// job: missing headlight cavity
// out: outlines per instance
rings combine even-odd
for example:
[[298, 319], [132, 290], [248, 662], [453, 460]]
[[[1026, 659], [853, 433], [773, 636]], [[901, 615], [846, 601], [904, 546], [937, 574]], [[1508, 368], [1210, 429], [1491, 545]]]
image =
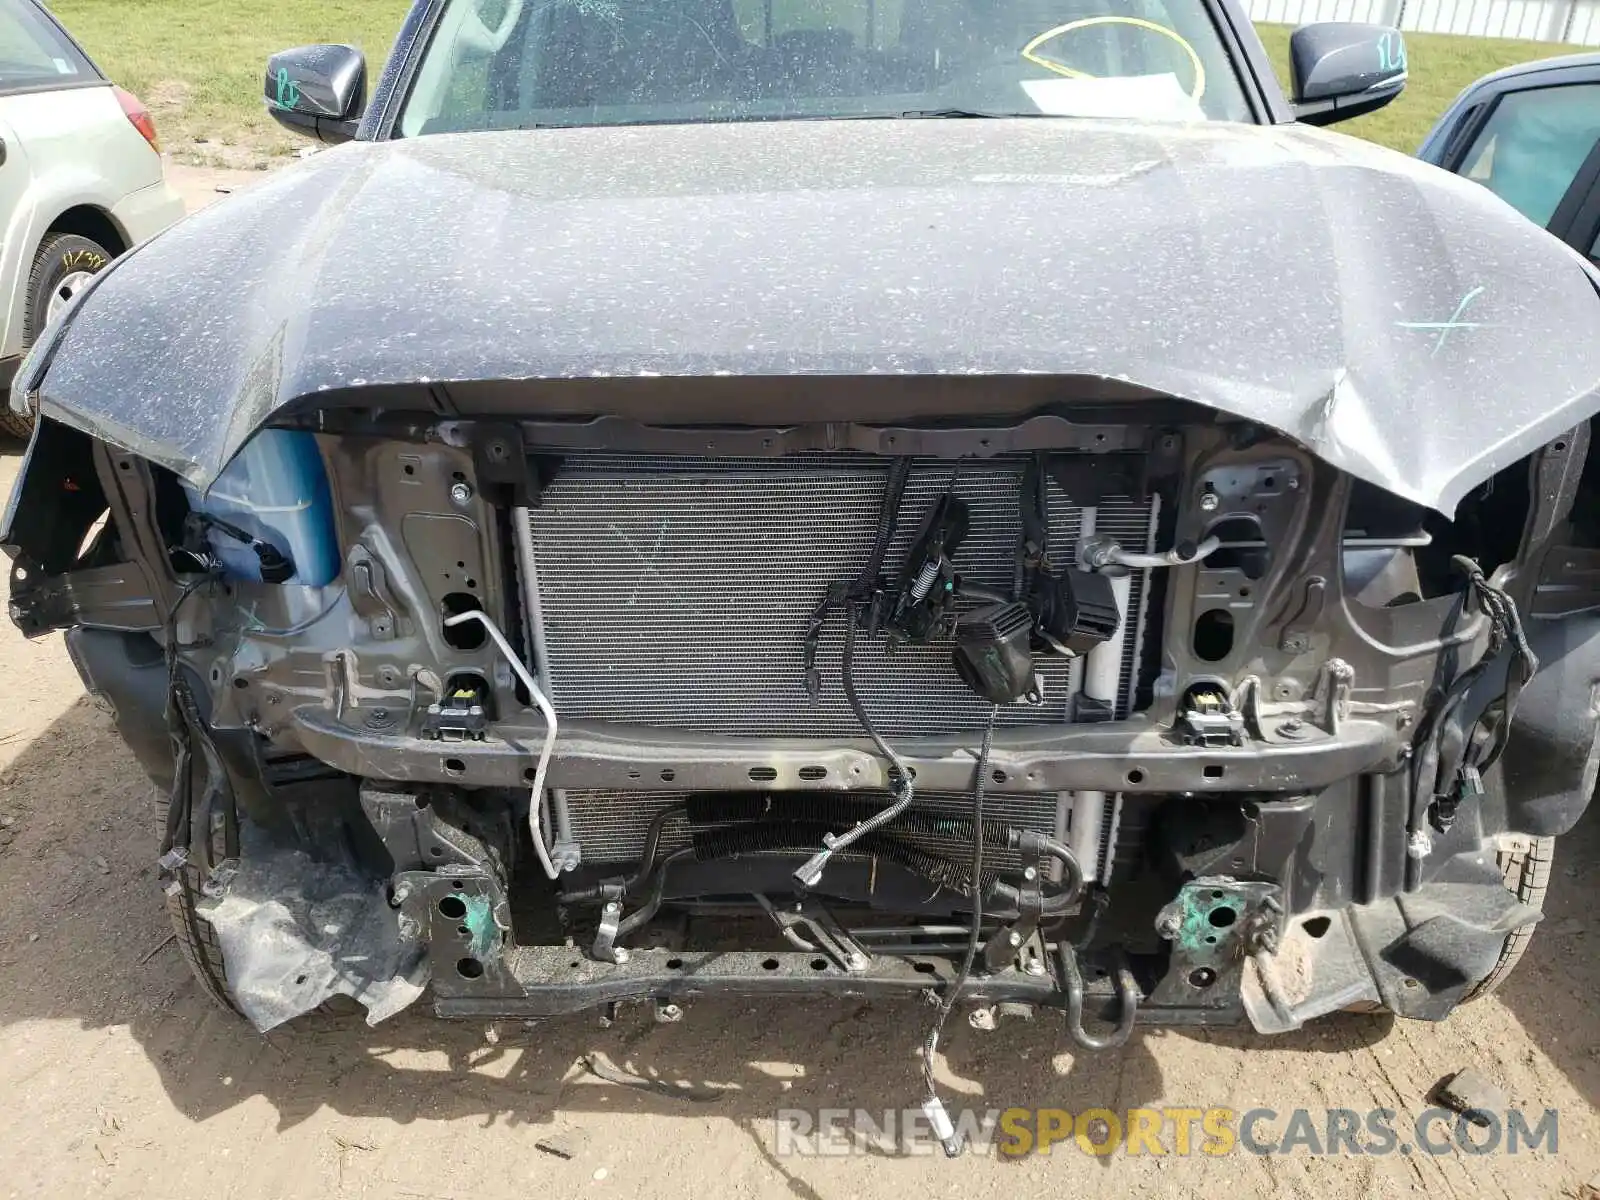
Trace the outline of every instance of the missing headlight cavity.
[[1345, 595], [1366, 608], [1396, 607], [1418, 602], [1425, 594], [1418, 566], [1434, 537], [1423, 508], [1359, 481], [1353, 483], [1344, 525], [1342, 562]]
[[1212, 609], [1201, 614], [1195, 623], [1193, 638], [1193, 649], [1196, 657], [1205, 662], [1218, 662], [1227, 658], [1233, 649], [1235, 624], [1232, 614], [1224, 609]]
[[1217, 538], [1221, 544], [1206, 562], [1212, 570], [1236, 569], [1249, 580], [1262, 579], [1271, 568], [1272, 554], [1258, 519], [1252, 516], [1238, 516], [1219, 522], [1208, 531], [1207, 536]]
[[[486, 635], [481, 625], [475, 621], [468, 621], [459, 625], [443, 627], [443, 636], [445, 643], [454, 649], [468, 651], [480, 649], [486, 640]], [[478, 597], [462, 592], [454, 592], [444, 596], [441, 605], [442, 621], [471, 611], [483, 611], [483, 606]]]

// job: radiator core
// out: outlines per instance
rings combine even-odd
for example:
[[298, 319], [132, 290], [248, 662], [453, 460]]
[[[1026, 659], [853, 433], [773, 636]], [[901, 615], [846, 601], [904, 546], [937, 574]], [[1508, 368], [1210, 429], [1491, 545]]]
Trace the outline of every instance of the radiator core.
[[[767, 460], [608, 454], [570, 454], [530, 515], [546, 661], [540, 664], [561, 717], [731, 735], [842, 739], [862, 736], [839, 684], [844, 615], [832, 616], [820, 644], [821, 697], [813, 703], [803, 684], [806, 621], [831, 584], [856, 577], [871, 550], [887, 480], [888, 460], [861, 454], [814, 454]], [[933, 504], [951, 486], [971, 507], [971, 531], [953, 561], [965, 577], [994, 588], [1011, 589], [1020, 534], [1019, 491], [1025, 460], [1005, 458], [977, 462], [915, 461], [884, 570], [892, 581]], [[988, 706], [958, 680], [947, 645], [906, 646], [890, 656], [882, 638], [858, 637], [856, 685], [875, 723], [887, 737], [928, 736], [982, 729]], [[1000, 726], [1042, 726], [1069, 721], [1072, 672], [1066, 659], [1040, 656], [1044, 702], [1009, 706], [998, 716]], [[1096, 532], [1142, 550], [1150, 544], [1154, 505], [1122, 499], [1098, 506]], [[1049, 509], [1052, 555], [1059, 570], [1071, 562], [1083, 512], [1052, 484]], [[1119, 715], [1131, 704], [1146, 586], [1143, 576], [1135, 575], [1118, 704]]]

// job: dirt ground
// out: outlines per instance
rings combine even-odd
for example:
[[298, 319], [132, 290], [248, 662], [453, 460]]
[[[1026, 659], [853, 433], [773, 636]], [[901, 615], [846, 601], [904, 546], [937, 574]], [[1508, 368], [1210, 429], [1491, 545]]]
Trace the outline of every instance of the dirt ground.
[[[101, 710], [84, 695], [57, 635], [29, 644], [0, 620], [0, 672], [9, 699], [0, 709], [0, 1097], [0, 1192], [15, 1196], [161, 1196], [210, 1200], [364, 1196], [459, 1200], [506, 1195], [878, 1197], [964, 1195], [1319, 1197], [1411, 1196], [1573, 1197], [1600, 1169], [1600, 1012], [1600, 915], [1600, 807], [1561, 844], [1546, 925], [1506, 988], [1436, 1026], [1349, 1015], [1276, 1040], [1240, 1033], [1140, 1032], [1125, 1049], [1100, 1055], [1074, 1053], [1055, 1018], [1007, 1024], [987, 1035], [954, 1021], [946, 1040], [945, 1094], [978, 1109], [1013, 1105], [1124, 1109], [1141, 1106], [1392, 1109], [1414, 1116], [1439, 1077], [1472, 1063], [1487, 1072], [1520, 1108], [1559, 1110], [1559, 1149], [1516, 1155], [1128, 1157], [1090, 1158], [1069, 1146], [1018, 1161], [969, 1156], [958, 1161], [881, 1151], [848, 1159], [780, 1157], [774, 1115], [779, 1108], [914, 1107], [921, 1099], [917, 1053], [929, 1010], [908, 1004], [699, 1002], [678, 1025], [656, 1025], [637, 1008], [606, 1029], [592, 1016], [496, 1027], [439, 1022], [418, 1008], [374, 1029], [353, 1018], [314, 1014], [264, 1037], [207, 1004], [171, 941], [155, 883], [154, 795]], [[603, 1082], [583, 1069], [581, 1056], [596, 1050], [637, 1073], [724, 1087], [721, 1098], [700, 1104]], [[202, 203], [228, 175], [180, 172], [185, 193]], [[0, 445], [0, 488], [8, 495], [20, 448]]]

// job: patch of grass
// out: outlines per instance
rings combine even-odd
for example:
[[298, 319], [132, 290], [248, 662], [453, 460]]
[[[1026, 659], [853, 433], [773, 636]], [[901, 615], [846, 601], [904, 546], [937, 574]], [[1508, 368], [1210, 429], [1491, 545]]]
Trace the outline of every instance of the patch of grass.
[[[1407, 33], [1406, 38], [1410, 80], [1403, 96], [1381, 111], [1336, 126], [1337, 131], [1359, 136], [1408, 154], [1414, 153], [1439, 117], [1462, 90], [1483, 75], [1518, 63], [1574, 52], [1576, 48], [1541, 42], [1489, 39], [1431, 34]], [[1290, 27], [1274, 25], [1257, 26], [1287, 93], [1289, 87], [1288, 72]]]
[[410, 6], [409, 0], [143, 0], [52, 0], [51, 8], [111, 79], [138, 95], [154, 113], [165, 148], [179, 161], [238, 167], [265, 167], [272, 156], [286, 154], [305, 143], [282, 130], [265, 112], [263, 94], [266, 59], [279, 49], [318, 42], [346, 42], [360, 47], [368, 56], [370, 78], [374, 81]]
[[[52, 7], [114, 81], [139, 95], [153, 110], [166, 147], [178, 160], [232, 166], [261, 166], [301, 144], [267, 117], [261, 99], [266, 58], [284, 47], [323, 41], [349, 42], [365, 50], [374, 79], [410, 6], [407, 0], [123, 0], [55, 0]], [[1338, 128], [1405, 152], [1413, 152], [1438, 116], [1461, 89], [1481, 75], [1507, 65], [1560, 53], [1564, 48], [1543, 43], [1408, 34], [1412, 79], [1405, 95], [1387, 109]], [[1259, 29], [1280, 74], [1287, 76], [1288, 27], [1265, 25]]]

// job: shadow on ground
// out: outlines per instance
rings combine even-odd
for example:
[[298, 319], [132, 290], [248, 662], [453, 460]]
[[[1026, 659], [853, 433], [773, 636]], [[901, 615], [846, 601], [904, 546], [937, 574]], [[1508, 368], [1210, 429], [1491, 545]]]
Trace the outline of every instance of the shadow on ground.
[[[850, 1107], [881, 1111], [916, 1106], [923, 1095], [915, 1053], [932, 1011], [920, 1006], [851, 1002], [698, 1002], [680, 1025], [656, 1026], [638, 1006], [604, 1030], [594, 1016], [553, 1019], [532, 1027], [502, 1022], [497, 1045], [486, 1041], [484, 1026], [435, 1021], [423, 1006], [374, 1029], [354, 1017], [313, 1014], [264, 1037], [205, 1001], [172, 943], [155, 888], [154, 796], [96, 705], [82, 698], [0, 774], [0, 810], [12, 818], [10, 845], [0, 842], [0, 1027], [44, 1019], [76, 1022], [89, 1029], [127, 1024], [177, 1109], [197, 1122], [261, 1096], [275, 1108], [280, 1129], [295, 1126], [320, 1109], [397, 1121], [476, 1119], [479, 1123], [548, 1124], [564, 1111], [646, 1112], [691, 1118], [714, 1116], [764, 1130], [780, 1107]], [[1160, 1032], [1144, 1033], [1119, 1053], [1073, 1057], [1058, 1018], [1043, 1016], [982, 1036], [952, 1020], [947, 1094], [972, 1104], [1128, 1108], [1161, 1099], [1164, 1084], [1151, 1049]], [[1593, 1051], [1565, 1057], [1566, 1032], [1588, 1026], [1593, 988], [1572, 986], [1565, 938], [1535, 939], [1529, 960], [1505, 993], [1514, 1011], [1591, 1101], [1597, 1096]], [[1312, 1031], [1270, 1041], [1239, 1032], [1197, 1034], [1222, 1045], [1271, 1048], [1305, 1055], [1346, 1054], [1385, 1036], [1385, 1019], [1342, 1015]], [[598, 1081], [577, 1063], [590, 1050], [647, 1077], [725, 1086], [722, 1097], [703, 1105]], [[1557, 873], [1552, 920], [1585, 912], [1592, 903], [1592, 881]], [[1575, 853], [1595, 862], [1596, 821], [1574, 838]]]

